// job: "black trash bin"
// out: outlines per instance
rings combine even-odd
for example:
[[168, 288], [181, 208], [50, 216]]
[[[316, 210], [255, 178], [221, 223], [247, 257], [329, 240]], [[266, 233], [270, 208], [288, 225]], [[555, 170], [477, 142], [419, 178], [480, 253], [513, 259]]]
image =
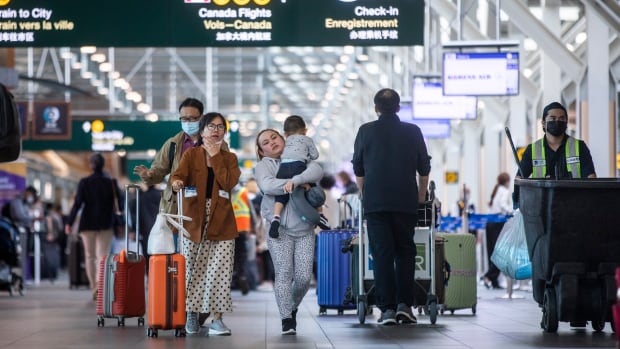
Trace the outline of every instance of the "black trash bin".
[[520, 189], [520, 209], [523, 216], [527, 240], [528, 250], [532, 263], [533, 297], [541, 306], [543, 314], [541, 326], [547, 333], [557, 331], [559, 321], [568, 322], [575, 326], [584, 326], [589, 321], [595, 331], [602, 331], [606, 322], [612, 322], [611, 307], [616, 297], [615, 268], [620, 266], [620, 179], [612, 178], [555, 180], [547, 179], [516, 179], [515, 183]]

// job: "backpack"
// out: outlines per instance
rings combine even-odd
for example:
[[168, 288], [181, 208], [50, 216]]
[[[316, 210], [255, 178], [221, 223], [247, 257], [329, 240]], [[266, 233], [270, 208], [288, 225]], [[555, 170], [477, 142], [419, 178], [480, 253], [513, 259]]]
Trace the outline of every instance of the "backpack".
[[8, 162], [16, 160], [19, 156], [21, 151], [21, 126], [18, 108], [14, 100], [13, 96], [9, 91], [6, 86], [0, 83], [0, 162]]

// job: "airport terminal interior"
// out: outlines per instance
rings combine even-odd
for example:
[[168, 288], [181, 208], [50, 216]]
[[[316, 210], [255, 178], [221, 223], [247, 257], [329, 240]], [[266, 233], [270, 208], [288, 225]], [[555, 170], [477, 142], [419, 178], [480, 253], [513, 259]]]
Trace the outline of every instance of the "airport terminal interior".
[[[122, 11], [122, 1], [111, 1], [109, 7], [102, 6], [100, 16], [71, 10], [81, 3], [73, 0], [64, 5], [40, 5], [34, 0], [12, 0], [0, 5], [0, 80], [15, 97], [22, 124], [22, 151], [18, 160], [0, 164], [0, 206], [33, 185], [44, 203], [57, 204], [62, 215], [69, 214], [79, 179], [90, 174], [88, 159], [96, 151], [104, 155], [107, 172], [123, 185], [142, 182], [133, 172], [135, 165], [149, 165], [166, 139], [181, 131], [179, 104], [189, 96], [203, 101], [206, 112], [222, 112], [228, 123], [226, 141], [239, 160], [242, 184], [254, 176], [256, 136], [264, 128], [280, 130], [288, 115], [302, 115], [319, 152], [319, 162], [327, 173], [345, 172], [354, 178], [351, 163], [355, 134], [361, 125], [377, 118], [372, 98], [380, 88], [393, 88], [401, 96], [400, 120], [421, 126], [431, 160], [431, 175], [444, 223], [431, 232], [475, 233], [474, 306], [452, 311], [439, 305], [437, 312], [419, 308], [417, 325], [378, 326], [379, 311], [375, 308], [362, 321], [354, 304], [340, 314], [338, 310], [319, 311], [316, 280], [299, 308], [297, 335], [284, 337], [270, 280], [259, 280], [248, 293], [233, 289], [233, 312], [224, 315], [232, 336], [208, 336], [206, 327], [198, 334], [177, 339], [172, 331], [162, 331], [154, 339], [131, 317], [122, 328], [111, 318], [99, 327], [90, 289], [70, 288], [66, 259], [71, 252], [67, 243], [60, 249], [62, 264], [54, 281], [37, 271], [38, 254], [31, 250], [31, 271], [26, 271], [23, 293], [0, 291], [0, 348], [382, 348], [619, 348], [609, 317], [603, 324], [559, 322], [558, 331], [548, 331], [548, 317], [533, 295], [531, 280], [514, 281], [502, 276], [498, 288], [490, 287], [482, 277], [488, 267], [484, 224], [472, 228], [448, 224], [463, 215], [463, 208], [484, 220], [490, 210], [489, 203], [499, 173], [509, 173], [511, 189], [518, 169], [515, 159], [528, 145], [543, 136], [541, 119], [543, 107], [556, 100], [567, 108], [568, 134], [588, 143], [598, 178], [616, 179], [620, 169], [620, 133], [618, 129], [618, 100], [620, 88], [620, 0], [319, 0], [315, 6], [302, 5], [300, 0], [188, 0], [158, 9], [142, 0]], [[393, 26], [382, 30], [360, 30], [354, 26], [379, 25]], [[116, 28], [100, 21], [107, 16], [118, 16]], [[176, 16], [156, 31], [155, 20]], [[332, 191], [338, 196], [346, 189], [340, 180]], [[185, 25], [200, 29], [199, 34], [180, 28]], [[216, 34], [220, 25], [231, 35]], [[232, 24], [231, 13], [243, 19]]]

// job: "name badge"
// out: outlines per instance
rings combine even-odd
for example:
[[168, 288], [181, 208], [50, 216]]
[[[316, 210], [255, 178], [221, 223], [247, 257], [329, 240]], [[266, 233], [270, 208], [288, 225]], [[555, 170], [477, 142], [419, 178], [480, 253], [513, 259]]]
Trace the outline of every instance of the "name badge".
[[185, 189], [184, 196], [185, 198], [196, 197], [197, 195], [197, 191], [195, 186], [186, 186]]
[[228, 192], [224, 190], [219, 190], [219, 196], [226, 199], [230, 199], [230, 196]]
[[538, 159], [540, 160], [533, 160], [533, 166], [537, 167], [538, 166], [546, 166], [546, 160], [542, 160]]
[[567, 164], [579, 163], [580, 161], [579, 162], [579, 157], [568, 157], [566, 160]]

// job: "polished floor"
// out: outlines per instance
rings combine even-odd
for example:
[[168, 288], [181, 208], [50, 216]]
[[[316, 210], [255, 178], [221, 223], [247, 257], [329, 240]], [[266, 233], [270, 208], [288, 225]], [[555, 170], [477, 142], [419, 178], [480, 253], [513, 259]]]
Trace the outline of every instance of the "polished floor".
[[301, 306], [298, 315], [298, 335], [283, 337], [273, 292], [263, 288], [244, 296], [234, 290], [234, 312], [225, 315], [225, 322], [232, 330], [232, 337], [208, 337], [204, 328], [200, 334], [176, 339], [171, 331], [160, 331], [158, 338], [147, 338], [144, 327], [138, 327], [136, 318], [126, 319], [126, 327], [118, 328], [114, 319], [106, 319], [106, 327], [98, 328], [94, 304], [87, 289], [69, 290], [65, 274], [54, 285], [44, 279], [39, 286], [30, 286], [23, 296], [9, 296], [7, 292], [0, 292], [0, 348], [90, 348], [94, 349], [117, 348], [252, 348], [295, 349], [300, 348], [335, 349], [462, 348], [616, 348], [616, 340], [608, 325], [602, 333], [594, 333], [591, 328], [573, 329], [566, 323], [561, 323], [557, 334], [544, 334], [539, 325], [541, 312], [529, 291], [515, 291], [512, 299], [507, 299], [505, 290], [489, 290], [479, 285], [477, 311], [474, 316], [470, 309], [439, 315], [435, 325], [431, 325], [428, 315], [418, 315], [418, 325], [384, 327], [376, 324], [378, 311], [368, 316], [364, 325], [360, 325], [355, 311], [348, 311], [341, 315], [330, 309], [326, 315], [320, 315], [315, 290], [311, 289]]

